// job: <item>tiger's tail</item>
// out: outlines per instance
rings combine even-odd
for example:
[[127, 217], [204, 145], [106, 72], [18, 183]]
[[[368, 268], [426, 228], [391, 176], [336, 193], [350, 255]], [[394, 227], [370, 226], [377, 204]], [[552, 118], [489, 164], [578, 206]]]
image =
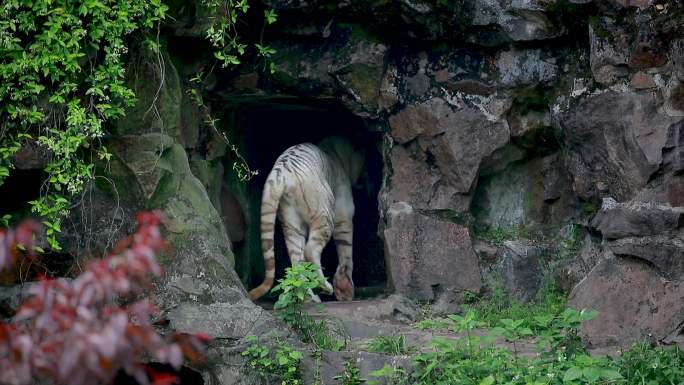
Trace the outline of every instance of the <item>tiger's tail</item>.
[[265, 277], [263, 282], [248, 293], [251, 300], [255, 300], [263, 296], [270, 290], [274, 283], [275, 271], [274, 236], [276, 216], [279, 203], [284, 191], [285, 184], [276, 177], [276, 173], [272, 171], [269, 175], [265, 184], [262, 196], [260, 225], [261, 231], [261, 244], [265, 267]]

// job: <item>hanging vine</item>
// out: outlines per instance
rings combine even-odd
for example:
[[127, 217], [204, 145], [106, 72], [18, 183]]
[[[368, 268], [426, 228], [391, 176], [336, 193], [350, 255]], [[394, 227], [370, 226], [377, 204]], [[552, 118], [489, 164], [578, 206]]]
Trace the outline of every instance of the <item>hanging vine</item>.
[[[138, 31], [146, 37], [165, 17], [168, 7], [160, 0], [5, 0], [0, 3], [0, 186], [14, 170], [13, 157], [25, 143], [36, 142], [49, 152], [49, 159], [44, 169], [47, 176], [39, 198], [30, 202], [31, 210], [43, 218], [51, 250], [61, 250], [56, 236], [61, 230], [62, 219], [68, 214], [74, 197], [81, 193], [94, 177], [96, 160], [108, 161], [111, 155], [100, 141], [110, 123], [125, 115], [126, 109], [136, 104], [135, 93], [125, 84], [126, 36]], [[237, 28], [238, 20], [249, 11], [248, 0], [200, 0], [212, 17], [206, 36], [216, 49], [215, 55], [223, 67], [238, 64], [248, 45], [240, 42]], [[256, 45], [257, 55], [265, 59], [264, 66], [272, 69], [269, 59], [274, 52], [261, 41]], [[263, 25], [274, 23], [277, 17], [273, 11], [265, 11]], [[151, 44], [158, 43], [149, 38]]]

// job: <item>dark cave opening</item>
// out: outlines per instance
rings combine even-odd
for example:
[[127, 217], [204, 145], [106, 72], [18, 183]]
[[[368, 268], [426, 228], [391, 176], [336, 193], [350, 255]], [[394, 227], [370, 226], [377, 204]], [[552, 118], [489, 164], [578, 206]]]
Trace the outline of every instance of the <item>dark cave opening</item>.
[[[263, 259], [260, 244], [259, 207], [264, 183], [277, 157], [286, 149], [293, 145], [306, 142], [315, 143], [328, 136], [345, 136], [364, 149], [366, 157], [364, 171], [353, 188], [355, 208], [353, 253], [354, 265], [353, 279], [357, 290], [357, 298], [385, 289], [386, 279], [383, 244], [378, 235], [378, 194], [381, 186], [383, 165], [382, 158], [377, 146], [381, 138], [381, 133], [369, 131], [363, 121], [336, 103], [295, 99], [287, 100], [270, 100], [240, 104], [232, 110], [231, 126], [251, 168], [258, 170], [258, 174], [248, 182], [240, 202], [245, 219], [244, 240], [234, 243], [238, 273], [249, 288], [259, 284], [263, 278]], [[284, 276], [284, 271], [290, 264], [281, 228], [277, 223], [275, 236], [276, 280]], [[332, 239], [324, 249], [322, 256], [323, 274], [331, 278], [337, 268], [337, 254]], [[226, 174], [231, 173], [232, 162], [226, 165]], [[324, 300], [334, 298], [321, 296]]]
[[[18, 225], [23, 220], [32, 218], [36, 221], [37, 217], [31, 211], [30, 202], [41, 197], [41, 189], [46, 179], [46, 173], [41, 169], [13, 169], [0, 188], [0, 218], [5, 218], [10, 226]], [[11, 286], [22, 282], [35, 280], [39, 277], [45, 277], [50, 278], [68, 276], [71, 271], [73, 256], [69, 254], [52, 250], [45, 244], [38, 244], [47, 251], [32, 256], [27, 254], [24, 258], [20, 258], [15, 266], [0, 273], [0, 286]]]
[[3, 199], [0, 199], [0, 217], [7, 215], [11, 215], [20, 218], [26, 217], [30, 212], [29, 202], [40, 197], [40, 189], [45, 179], [45, 175], [43, 171], [39, 169], [13, 169], [0, 187], [0, 195]]

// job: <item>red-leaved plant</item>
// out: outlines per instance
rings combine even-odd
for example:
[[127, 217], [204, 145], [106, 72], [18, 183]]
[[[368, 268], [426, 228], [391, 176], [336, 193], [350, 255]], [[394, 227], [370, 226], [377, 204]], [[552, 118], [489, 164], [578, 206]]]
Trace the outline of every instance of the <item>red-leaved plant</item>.
[[[180, 369], [184, 356], [192, 360], [202, 358], [207, 337], [200, 335], [191, 336], [176, 334], [167, 339], [157, 333], [151, 322], [156, 310], [148, 300], [140, 300], [121, 308], [116, 299], [141, 294], [149, 285], [150, 275], [159, 276], [162, 271], [154, 257], [166, 247], [160, 231], [161, 214], [148, 212], [138, 214], [139, 228], [137, 232], [119, 243], [108, 257], [91, 262], [85, 271], [73, 280], [60, 279], [42, 280], [32, 285], [29, 290], [31, 296], [23, 303], [10, 323], [0, 323], [0, 384], [29, 384], [41, 378], [72, 385], [110, 383], [120, 368], [124, 370], [141, 384], [148, 384], [148, 374], [153, 384], [170, 383], [168, 375], [147, 370], [141, 363], [145, 357]], [[18, 249], [32, 250], [34, 235], [41, 227], [33, 222], [26, 222], [13, 230], [0, 232], [0, 269], [11, 266], [20, 257]]]

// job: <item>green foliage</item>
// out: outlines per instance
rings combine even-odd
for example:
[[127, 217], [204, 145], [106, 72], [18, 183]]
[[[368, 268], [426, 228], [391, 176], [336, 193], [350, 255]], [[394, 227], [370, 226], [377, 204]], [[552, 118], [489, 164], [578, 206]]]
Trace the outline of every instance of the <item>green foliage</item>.
[[644, 343], [638, 343], [622, 353], [619, 359], [619, 369], [621, 374], [625, 379], [625, 384], [636, 385], [681, 385], [684, 380], [684, 353], [677, 346], [667, 347], [653, 347]]
[[332, 378], [342, 385], [360, 385], [366, 382], [366, 380], [360, 377], [360, 372], [358, 368], [352, 360], [347, 360], [344, 365], [345, 370]]
[[[208, 15], [212, 15], [211, 24], [206, 32], [208, 39], [216, 50], [213, 55], [221, 62], [223, 68], [241, 63], [240, 57], [245, 54], [248, 46], [240, 40], [237, 26], [240, 24], [241, 17], [245, 17], [250, 7], [248, 0], [201, 0]], [[275, 73], [275, 66], [271, 59], [276, 50], [263, 44], [263, 33], [266, 25], [274, 24], [278, 18], [274, 10], [264, 10], [264, 21], [260, 41], [255, 45], [257, 56], [264, 60], [263, 68], [271, 73]]]
[[[545, 310], [539, 305], [527, 308], [532, 314], [517, 318], [498, 318], [494, 315], [522, 313], [524, 307], [513, 311], [500, 308], [495, 312], [479, 313], [471, 309], [463, 315], [451, 315], [448, 322], [429, 320], [422, 321], [429, 327], [436, 323], [442, 329], [446, 323], [449, 329], [465, 335], [458, 339], [434, 338], [428, 347], [414, 357], [408, 374], [402, 369], [394, 369], [387, 365], [369, 375], [373, 377], [383, 378], [391, 384], [503, 385], [684, 385], [684, 353], [677, 347], [653, 347], [645, 343], [636, 344], [618, 358], [589, 356], [579, 336], [581, 324], [596, 317], [597, 312], [589, 310], [563, 309], [559, 312], [558, 305], [563, 302], [553, 298], [542, 302], [553, 306]], [[519, 355], [515, 343], [522, 338], [536, 336], [538, 340], [539, 354], [531, 358]], [[513, 353], [494, 345], [496, 333], [513, 342]], [[472, 335], [472, 331], [487, 324], [496, 326], [491, 335], [482, 336]], [[481, 313], [491, 317], [483, 323], [478, 317]], [[368, 384], [379, 384], [375, 380]]]
[[[557, 347], [536, 358], [520, 357], [515, 349], [513, 354], [506, 350], [494, 346], [495, 337], [491, 335], [483, 337], [470, 335], [469, 331], [480, 326], [472, 311], [462, 316], [449, 316], [453, 323], [452, 330], [460, 332], [467, 332], [466, 336], [456, 340], [440, 337], [434, 338], [427, 351], [422, 352], [414, 357], [411, 375], [404, 383], [424, 385], [430, 384], [481, 385], [503, 384], [512, 385], [564, 385], [603, 384], [616, 383], [622, 378], [615, 363], [611, 359], [590, 357], [584, 354], [567, 355], [568, 347], [563, 345], [569, 339], [559, 338]], [[546, 322], [546, 329], [555, 329], [555, 333], [560, 336], [576, 334], [581, 322], [594, 316], [595, 312], [580, 311], [568, 309], [561, 314]], [[495, 331], [513, 342], [533, 334], [532, 329], [525, 327], [523, 319], [502, 319]]]
[[557, 355], [562, 355], [568, 358], [572, 358], [577, 354], [582, 354], [587, 352], [579, 336], [580, 327], [582, 322], [595, 318], [598, 312], [591, 310], [584, 310], [579, 311], [574, 309], [568, 308], [558, 315], [550, 318], [547, 316], [540, 315], [535, 317], [536, 329], [541, 331], [539, 341], [539, 346], [544, 349], [549, 348], [552, 354]]
[[277, 347], [273, 349], [261, 344], [256, 336], [248, 336], [246, 338], [250, 346], [240, 354], [248, 359], [249, 365], [259, 374], [261, 378], [267, 381], [277, 379], [279, 384], [284, 385], [297, 385], [302, 384], [299, 367], [303, 357], [302, 353], [283, 343], [279, 343]]
[[475, 236], [485, 241], [498, 247], [502, 246], [504, 241], [513, 239], [519, 237], [521, 230], [514, 228], [492, 227], [482, 228], [475, 228], [474, 230]]
[[524, 326], [525, 320], [521, 319], [516, 320], [508, 319], [500, 319], [500, 326], [495, 327], [493, 330], [494, 333], [499, 334], [504, 336], [506, 340], [513, 343], [514, 352], [517, 357], [518, 353], [517, 346], [516, 342], [522, 338], [531, 336], [534, 334], [530, 328]]
[[315, 265], [307, 262], [302, 262], [286, 268], [286, 274], [272, 290], [276, 293], [280, 292], [279, 296], [274, 308], [278, 317], [294, 329], [306, 342], [311, 342], [318, 348], [328, 350], [340, 350], [346, 346], [346, 340], [339, 338], [342, 333], [339, 328], [334, 328], [329, 321], [324, 320], [316, 321], [306, 311], [306, 303], [309, 298], [310, 291], [321, 286], [323, 280], [320, 276]]
[[297, 263], [290, 267], [286, 268], [286, 274], [272, 290], [275, 293], [280, 292], [279, 296], [274, 308], [277, 311], [278, 317], [293, 327], [298, 325], [305, 316], [305, 305], [311, 290], [320, 287], [323, 283], [323, 279], [318, 273], [316, 266], [308, 262]]
[[562, 379], [563, 383], [568, 384], [585, 384], [608, 383], [622, 378], [619, 372], [611, 365], [611, 361], [607, 358], [601, 357], [593, 357], [583, 354], [574, 358], [569, 367], [565, 372]]
[[417, 329], [424, 330], [448, 329], [451, 324], [445, 321], [436, 319], [429, 318], [420, 321], [415, 325]]
[[484, 299], [471, 304], [464, 304], [463, 307], [466, 311], [470, 310], [474, 311], [476, 319], [484, 324], [484, 326], [493, 327], [498, 326], [499, 321], [503, 319], [524, 319], [523, 326], [538, 331], [536, 317], [553, 317], [564, 311], [567, 299], [552, 286], [548, 286], [541, 291], [540, 297], [537, 302], [526, 304], [509, 298], [501, 288], [495, 288], [490, 298]]
[[405, 336], [403, 335], [396, 336], [377, 336], [366, 342], [365, 346], [366, 350], [370, 352], [394, 355], [404, 355], [409, 354], [415, 351], [414, 347], [406, 345]]
[[56, 2], [49, 0], [4, 0], [0, 5], [0, 131], [0, 185], [13, 168], [11, 159], [24, 141], [35, 141], [51, 152], [51, 158], [45, 169], [48, 176], [40, 198], [31, 202], [32, 210], [42, 216], [48, 229], [48, 240], [53, 249], [59, 250], [55, 235], [59, 232], [62, 218], [68, 213], [71, 197], [83, 191], [84, 187], [93, 177], [92, 158], [109, 159], [108, 151], [98, 143], [105, 133], [105, 123], [122, 117], [126, 108], [135, 104], [134, 92], [125, 86], [124, 58], [127, 50], [124, 38], [131, 33], [150, 29], [163, 18], [167, 7], [158, 0], [75, 0]]
[[383, 368], [373, 371], [369, 372], [369, 376], [376, 378], [367, 382], [370, 385], [377, 385], [381, 384], [380, 379], [384, 379], [386, 381], [383, 383], [390, 385], [401, 384], [406, 381], [406, 372], [401, 368], [395, 368], [386, 363]]

